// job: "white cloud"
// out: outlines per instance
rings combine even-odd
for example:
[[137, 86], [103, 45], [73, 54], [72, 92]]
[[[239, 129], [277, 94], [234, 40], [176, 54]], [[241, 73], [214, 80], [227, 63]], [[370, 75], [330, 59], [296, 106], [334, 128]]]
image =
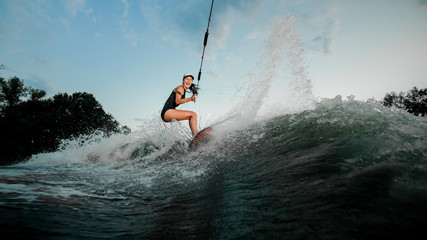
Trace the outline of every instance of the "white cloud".
[[120, 27], [120, 31], [122, 32], [122, 36], [132, 45], [130, 46], [136, 46], [138, 43], [139, 36], [137, 32], [132, 28], [131, 29], [130, 24], [128, 20], [129, 16], [129, 9], [131, 6], [127, 0], [122, 0], [123, 5], [124, 7], [121, 18], [120, 18], [118, 23]]
[[314, 48], [317, 49], [326, 54], [332, 54], [332, 47], [336, 39], [336, 33], [339, 28], [340, 24], [339, 20], [333, 19], [331, 20], [329, 20], [329, 21], [321, 34], [315, 37], [312, 41], [312, 45], [314, 45]]
[[65, 0], [65, 8], [66, 10], [71, 16], [73, 19], [77, 14], [79, 12], [85, 12], [90, 14], [91, 12], [91, 10], [90, 9], [86, 9], [86, 0]]
[[125, 6], [122, 14], [122, 17], [125, 18], [128, 16], [128, 10], [130, 6], [127, 0], [122, 0], [122, 2], [124, 5]]
[[232, 52], [225, 52], [223, 55], [225, 56], [225, 60], [226, 59], [230, 62], [234, 64], [239, 63], [240, 63], [244, 60], [241, 57], [237, 56]]
[[128, 31], [125, 35], [124, 33], [125, 40], [126, 39], [130, 42], [132, 46], [136, 46], [138, 43], [138, 34], [137, 34], [132, 30]]
[[217, 25], [217, 30], [215, 30], [215, 34], [214, 48], [216, 49], [220, 49], [225, 48], [225, 43], [229, 36], [230, 35], [231, 23], [227, 21], [224, 21], [220, 23], [222, 24]]
[[160, 11], [161, 9], [160, 5], [157, 4], [157, 1], [142, 1], [141, 4], [140, 10], [143, 15], [151, 27], [155, 28], [159, 27], [158, 25], [160, 17]]

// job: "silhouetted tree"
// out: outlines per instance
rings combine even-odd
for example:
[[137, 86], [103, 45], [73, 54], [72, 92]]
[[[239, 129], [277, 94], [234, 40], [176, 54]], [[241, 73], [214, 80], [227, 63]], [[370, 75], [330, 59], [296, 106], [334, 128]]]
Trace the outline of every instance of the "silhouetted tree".
[[30, 96], [30, 100], [33, 101], [37, 101], [46, 96], [46, 91], [37, 89], [34, 89], [30, 87], [26, 88], [28, 89]]
[[[58, 93], [50, 99], [43, 99], [46, 95], [45, 90], [34, 89], [30, 87], [24, 87], [24, 82], [15, 76], [6, 81], [0, 77], [0, 133], [1, 131], [0, 142], [1, 151], [0, 162], [1, 165], [8, 164], [24, 160], [33, 154], [42, 152], [55, 151], [63, 139], [69, 139], [84, 134], [90, 134], [96, 131], [101, 131], [108, 135], [114, 133], [130, 133], [130, 129], [126, 126], [120, 127], [120, 124], [114, 119], [112, 115], [105, 113], [101, 105], [92, 94], [81, 92], [70, 95], [66, 93]], [[29, 98], [22, 100], [24, 97]]]
[[415, 114], [413, 115], [419, 116], [417, 115], [425, 116], [427, 109], [427, 88], [418, 90], [415, 86], [414, 88], [405, 93], [401, 92], [397, 95], [395, 92], [387, 93], [383, 99], [382, 102], [383, 105], [389, 107], [393, 106], [404, 109], [410, 113]]
[[11, 106], [13, 106], [20, 102], [20, 98], [26, 95], [26, 88], [25, 90], [23, 81], [16, 77], [12, 77], [14, 78], [11, 78], [7, 81], [4, 80], [4, 78], [0, 78], [0, 89], [1, 87], [0, 96], [0, 103], [2, 107]]

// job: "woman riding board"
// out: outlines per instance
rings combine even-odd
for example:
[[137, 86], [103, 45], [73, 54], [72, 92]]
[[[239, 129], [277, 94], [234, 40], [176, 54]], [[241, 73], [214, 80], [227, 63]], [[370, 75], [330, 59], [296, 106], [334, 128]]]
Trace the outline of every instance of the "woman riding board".
[[[189, 120], [190, 129], [191, 129], [193, 137], [195, 137], [197, 133], [197, 116], [196, 112], [174, 109], [181, 104], [196, 100], [197, 94], [195, 87], [192, 83], [194, 78], [191, 74], [185, 74], [183, 77], [182, 84], [174, 89], [169, 97], [166, 102], [161, 113], [162, 120], [165, 122], [169, 122], [174, 119], [179, 121], [184, 120]], [[192, 97], [185, 98], [185, 94], [188, 89], [192, 89], [193, 93]]]

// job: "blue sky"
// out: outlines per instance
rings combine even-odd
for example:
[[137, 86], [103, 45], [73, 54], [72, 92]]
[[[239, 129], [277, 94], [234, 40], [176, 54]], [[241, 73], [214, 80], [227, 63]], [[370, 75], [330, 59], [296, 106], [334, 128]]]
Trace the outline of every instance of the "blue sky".
[[[181, 76], [188, 71], [197, 75], [200, 65], [203, 38], [206, 30], [211, 1], [206, 0], [0, 0], [0, 63], [7, 67], [1, 73], [3, 77], [19, 76], [27, 85], [46, 90], [49, 98], [58, 93], [88, 92], [93, 94], [107, 112], [111, 113], [119, 122], [134, 129], [141, 121], [158, 115], [172, 89], [181, 83]], [[332, 98], [338, 95], [346, 96], [355, 95], [356, 99], [365, 100], [372, 97], [379, 100], [389, 91], [408, 91], [414, 86], [421, 88], [427, 87], [427, 0], [340, 0], [215, 0], [209, 38], [200, 85], [202, 89], [197, 102], [183, 105], [181, 109], [193, 109], [206, 116], [213, 112], [226, 112], [235, 99], [235, 94], [240, 85], [250, 74], [263, 72], [261, 65], [265, 57], [272, 21], [278, 17], [290, 14], [296, 17], [295, 27], [303, 44], [305, 69], [312, 82], [314, 95], [318, 98]], [[279, 74], [276, 78], [286, 78], [286, 74]], [[286, 59], [286, 50], [283, 54]]]

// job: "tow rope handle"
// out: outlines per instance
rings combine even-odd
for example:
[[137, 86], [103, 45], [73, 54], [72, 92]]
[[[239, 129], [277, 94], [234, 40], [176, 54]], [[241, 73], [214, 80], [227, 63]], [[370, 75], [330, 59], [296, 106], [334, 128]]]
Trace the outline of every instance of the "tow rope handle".
[[206, 33], [205, 32], [204, 43], [204, 47], [203, 52], [201, 65], [198, 76], [198, 81], [200, 81], [201, 77], [201, 68], [203, 63], [204, 53], [207, 43], [209, 34], [208, 29]]
[[209, 33], [209, 27], [211, 19], [212, 12], [214, 1], [215, 0], [212, 0], [212, 4], [211, 5], [209, 18], [206, 32], [204, 38], [203, 47], [203, 51], [201, 59], [200, 69], [198, 75], [198, 79], [197, 88], [199, 88], [199, 83], [201, 78], [203, 62], [204, 58], [205, 51], [207, 44]]

